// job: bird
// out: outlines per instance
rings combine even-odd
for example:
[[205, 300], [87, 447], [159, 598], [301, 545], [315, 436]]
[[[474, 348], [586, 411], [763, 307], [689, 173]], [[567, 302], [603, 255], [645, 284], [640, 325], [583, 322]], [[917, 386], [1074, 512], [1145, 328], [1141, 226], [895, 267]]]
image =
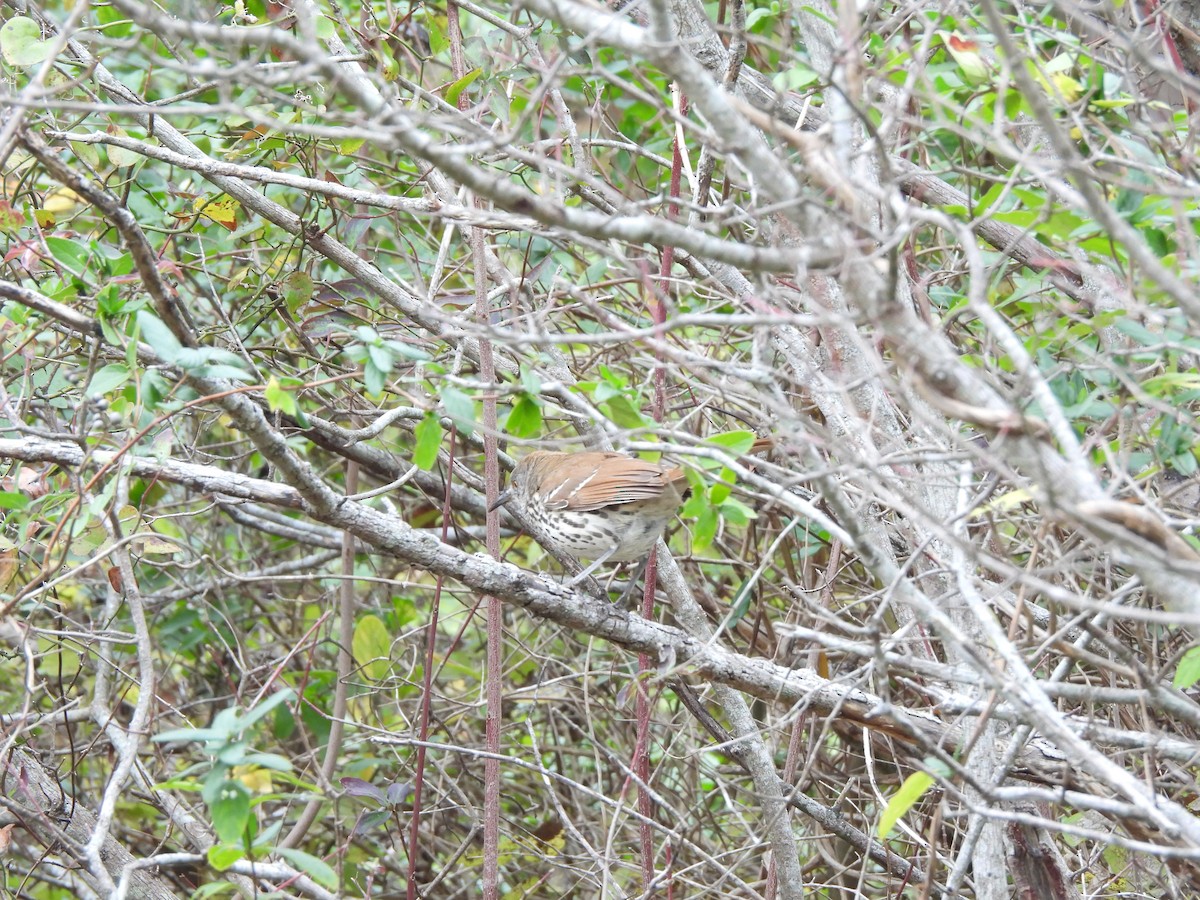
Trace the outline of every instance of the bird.
[[552, 550], [593, 561], [567, 584], [577, 584], [606, 562], [645, 561], [688, 494], [688, 481], [683, 468], [650, 462], [624, 453], [599, 451], [563, 452], [537, 450], [525, 455], [512, 470], [508, 487], [488, 510], [492, 511], [511, 502], [535, 532], [534, 536]]

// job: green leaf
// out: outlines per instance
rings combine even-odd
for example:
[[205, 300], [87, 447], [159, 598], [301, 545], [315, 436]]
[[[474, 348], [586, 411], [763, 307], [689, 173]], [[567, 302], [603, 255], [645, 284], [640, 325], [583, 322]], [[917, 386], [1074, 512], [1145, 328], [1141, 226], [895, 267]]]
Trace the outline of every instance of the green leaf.
[[29, 503], [29, 498], [24, 495], [18, 493], [5, 491], [0, 491], [0, 509], [20, 510], [26, 508]]
[[272, 725], [272, 732], [273, 736], [280, 740], [285, 740], [291, 737], [295, 731], [296, 725], [296, 720], [291, 710], [287, 706], [277, 708]]
[[393, 814], [390, 810], [384, 809], [367, 813], [362, 816], [354, 828], [354, 834], [362, 834], [379, 826], [387, 822], [392, 818]]
[[520, 378], [521, 384], [525, 392], [531, 396], [536, 398], [541, 392], [542, 384], [542, 380], [534, 370], [522, 367], [520, 371]]
[[715, 537], [719, 521], [716, 510], [707, 505], [699, 514], [693, 530], [693, 550], [702, 551], [711, 545]]
[[73, 274], [81, 276], [87, 271], [88, 252], [75, 241], [59, 237], [46, 236], [46, 243], [56, 261]]
[[880, 818], [877, 830], [877, 834], [880, 839], [887, 839], [895, 825], [919, 800], [934, 783], [934, 777], [923, 771], [918, 771], [909, 775], [888, 802]]
[[286, 277], [282, 282], [283, 292], [283, 298], [288, 309], [291, 313], [295, 314], [299, 308], [310, 300], [314, 293], [314, 284], [310, 276], [303, 272], [297, 271]]
[[469, 433], [474, 430], [475, 416], [475, 404], [471, 397], [456, 387], [446, 385], [441, 392], [441, 403], [447, 414], [463, 432]]
[[750, 508], [736, 499], [730, 498], [719, 504], [719, 510], [721, 515], [729, 524], [737, 526], [744, 526], [751, 520], [757, 518], [757, 514]]
[[180, 778], [174, 778], [159, 782], [154, 785], [155, 790], [177, 790], [197, 792], [202, 790], [202, 786], [194, 781]]
[[222, 842], [233, 843], [241, 841], [248, 825], [251, 807], [249, 790], [238, 781], [226, 779], [218, 787], [215, 798], [210, 807], [214, 830]]
[[211, 365], [205, 364], [197, 366], [185, 366], [182, 359], [178, 364], [199, 376], [237, 381], [249, 381], [252, 377], [247, 371], [238, 366], [230, 365]]
[[513, 405], [505, 423], [505, 431], [515, 437], [522, 438], [530, 438], [540, 435], [542, 428], [542, 412], [539, 404], [529, 396], [521, 394]]
[[599, 370], [600, 374], [606, 383], [613, 387], [623, 390], [628, 387], [628, 382], [621, 372], [615, 371], [606, 365], [600, 365]]
[[41, 29], [35, 20], [21, 15], [11, 19], [0, 28], [0, 54], [9, 64], [20, 67], [27, 67], [38, 65], [48, 58], [51, 47], [50, 42], [42, 40]]
[[759, 7], [753, 9], [746, 15], [745, 24], [745, 28], [749, 30], [753, 29], [759, 22], [775, 18], [776, 14], [772, 9], [768, 8]]
[[[263, 850], [269, 852], [282, 829], [284, 824], [283, 819], [276, 819], [272, 824], [268, 825], [266, 829], [256, 834], [253, 841], [252, 850]], [[309, 790], [316, 790], [315, 784], [306, 788]], [[255, 806], [260, 805], [256, 801]]]
[[382, 620], [374, 615], [367, 615], [359, 619], [355, 626], [352, 642], [352, 652], [355, 660], [361, 670], [368, 678], [377, 681], [386, 677], [391, 667], [391, 636]]
[[207, 850], [208, 863], [217, 871], [223, 871], [245, 857], [245, 849], [229, 844], [215, 844]]
[[101, 159], [99, 150], [97, 146], [93, 144], [74, 141], [70, 141], [69, 145], [72, 151], [78, 159], [86, 164], [89, 168], [96, 169], [100, 168], [101, 164]]
[[237, 895], [238, 888], [231, 882], [226, 880], [214, 880], [196, 889], [191, 895], [191, 900], [207, 900], [228, 895], [233, 896]]
[[230, 735], [227, 731], [217, 728], [196, 729], [192, 728], [181, 728], [159, 732], [150, 739], [155, 742], [198, 741], [208, 741], [225, 739]]
[[[112, 145], [105, 146], [109, 161], [114, 167], [125, 167], [134, 165], [141, 159], [140, 155], [132, 151]], [[109, 125], [106, 129], [106, 133], [113, 136], [123, 138], [128, 137], [128, 133], [118, 125]]]
[[1167, 395], [1173, 389], [1193, 389], [1200, 388], [1200, 374], [1193, 372], [1173, 372], [1148, 378], [1141, 382], [1142, 389], [1153, 394]]
[[596, 383], [593, 395], [596, 403], [601, 403], [614, 397], [623, 396], [623, 389], [614, 386], [606, 382]]
[[725, 502], [730, 496], [732, 489], [732, 478], [725, 478], [729, 470], [723, 470], [721, 479], [714, 483], [709, 490], [709, 498], [711, 503], [715, 506], [719, 506]]
[[754, 595], [753, 587], [756, 580], [749, 578], [742, 583], [735, 595], [728, 618], [728, 627], [732, 627], [745, 616], [750, 606], [750, 602]]
[[482, 73], [482, 68], [476, 68], [465, 75], [453, 83], [447, 90], [445, 96], [446, 102], [452, 106], [457, 106], [460, 97], [463, 91], [473, 83]]
[[426, 7], [422, 7], [426, 26], [431, 55], [436, 57], [444, 52], [449, 46], [449, 39], [447, 35], [447, 18], [444, 13], [440, 14]]
[[433, 358], [425, 351], [411, 344], [390, 340], [385, 343], [388, 350], [391, 354], [394, 362], [394, 358], [406, 359], [416, 361], [428, 361]]
[[143, 340], [166, 362], [173, 363], [178, 358], [183, 347], [181, 343], [164, 323], [150, 312], [146, 310], [140, 310], [137, 315], [138, 327]]
[[335, 870], [321, 859], [305, 852], [292, 848], [276, 847], [275, 852], [324, 887], [331, 890], [336, 890], [338, 886], [338, 880]]
[[288, 415], [294, 415], [297, 410], [296, 398], [294, 394], [282, 388], [277, 378], [273, 376], [269, 381], [264, 392], [264, 396], [271, 410], [282, 412]]
[[628, 429], [637, 429], [645, 427], [650, 423], [632, 403], [623, 395], [617, 395], [603, 405], [609, 417], [618, 427]]
[[287, 773], [292, 771], [293, 767], [291, 760], [279, 754], [271, 753], [250, 753], [244, 760], [244, 765], [251, 765], [274, 771]]
[[[237, 741], [232, 743], [226, 743], [216, 748], [216, 759], [220, 766], [228, 768], [241, 765], [247, 762], [248, 750], [244, 741]], [[214, 793], [212, 799], [217, 797], [222, 786], [221, 783], [214, 783], [213, 788]]]
[[1200, 681], [1200, 646], [1191, 648], [1185, 652], [1177, 667], [1172, 683], [1173, 687], [1180, 690], [1188, 690]]
[[387, 346], [383, 344], [375, 344], [366, 346], [368, 357], [371, 363], [383, 373], [390, 373], [394, 363], [394, 359], [392, 354]]
[[87, 389], [88, 394], [94, 396], [107, 394], [128, 381], [130, 376], [130, 371], [126, 365], [119, 363], [114, 363], [105, 366], [94, 373]]
[[376, 366], [372, 360], [368, 360], [364, 368], [364, 384], [368, 392], [373, 395], [382, 393], [386, 385], [386, 378], [387, 372], [382, 371]]
[[236, 354], [218, 347], [184, 347], [177, 352], [174, 363], [182, 368], [211, 377], [243, 379], [248, 375], [243, 366], [243, 361]]
[[1119, 876], [1127, 871], [1131, 861], [1130, 856], [1130, 851], [1126, 848], [1115, 845], [1108, 845], [1101, 852], [1101, 856], [1110, 873], [1115, 876]]
[[712, 507], [709, 501], [707, 487], [697, 473], [688, 470], [687, 474], [691, 489], [691, 494], [680, 511], [680, 515], [685, 518], [696, 518]]
[[749, 451], [757, 438], [756, 434], [752, 431], [746, 430], [737, 430], [713, 435], [705, 439], [704, 443], [726, 450], [731, 456], [741, 456]]
[[804, 65], [795, 65], [774, 75], [772, 79], [773, 86], [779, 91], [798, 91], [820, 80], [820, 75], [814, 70]]
[[327, 41], [336, 36], [336, 28], [332, 20], [323, 15], [317, 15], [314, 22], [315, 28], [315, 33], [318, 40]]
[[117, 10], [108, 5], [96, 5], [92, 9], [102, 27], [96, 30], [102, 31], [108, 39], [122, 39], [128, 37], [133, 29], [132, 23]]
[[413, 458], [413, 462], [419, 469], [426, 471], [430, 470], [436, 462], [443, 438], [443, 433], [439, 416], [434, 412], [430, 410], [415, 427], [414, 434], [416, 441]]
[[270, 713], [282, 704], [294, 699], [297, 694], [290, 688], [285, 688], [276, 692], [243, 715], [237, 718], [237, 726], [239, 730], [245, 730]]
[[[132, 272], [134, 268], [134, 263], [131, 253], [120, 253], [114, 256], [109, 256], [103, 261], [105, 274], [113, 278], [122, 278]], [[110, 308], [114, 306], [118, 309], [126, 305], [126, 300], [120, 296], [118, 285], [111, 282], [104, 286], [98, 294], [97, 299], [105, 295], [109, 296]], [[141, 302], [146, 302], [145, 298]]]

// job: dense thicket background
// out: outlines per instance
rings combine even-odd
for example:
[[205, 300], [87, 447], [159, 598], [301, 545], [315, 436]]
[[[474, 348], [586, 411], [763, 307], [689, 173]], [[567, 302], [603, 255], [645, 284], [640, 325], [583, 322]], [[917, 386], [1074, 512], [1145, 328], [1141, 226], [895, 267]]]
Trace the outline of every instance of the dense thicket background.
[[[604, 897], [1195, 897], [1200, 891], [1198, 659], [1188, 653], [1200, 615], [1200, 555], [1194, 546], [1199, 324], [1195, 105], [1200, 102], [1200, 4], [1189, 2], [847, 3], [716, 0], [461, 2], [4, 2], [0, 36], [0, 360], [0, 604], [3, 608], [1, 854], [5, 896]], [[562, 588], [557, 561], [487, 509], [512, 461], [532, 447], [663, 451], [688, 469], [693, 494], [668, 535], [652, 604]], [[755, 436], [773, 438], [769, 452], [745, 454]]]

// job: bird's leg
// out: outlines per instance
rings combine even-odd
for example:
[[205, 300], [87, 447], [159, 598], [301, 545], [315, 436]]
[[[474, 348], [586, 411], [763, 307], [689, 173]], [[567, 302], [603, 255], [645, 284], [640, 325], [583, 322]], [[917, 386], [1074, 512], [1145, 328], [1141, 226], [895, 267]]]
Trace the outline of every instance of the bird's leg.
[[618, 547], [614, 546], [593, 561], [579, 573], [566, 583], [565, 587], [574, 587], [586, 578], [610, 558], [617, 551]]
[[630, 600], [634, 593], [636, 587], [644, 575], [648, 567], [650, 557], [647, 555], [638, 565], [636, 569], [631, 575], [629, 582], [618, 603], [623, 606]]

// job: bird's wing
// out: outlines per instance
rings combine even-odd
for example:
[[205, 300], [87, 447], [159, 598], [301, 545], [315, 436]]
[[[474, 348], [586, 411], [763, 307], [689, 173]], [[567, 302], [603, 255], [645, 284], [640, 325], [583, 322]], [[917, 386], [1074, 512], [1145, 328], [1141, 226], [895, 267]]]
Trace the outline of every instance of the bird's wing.
[[657, 464], [619, 454], [614, 454], [604, 461], [603, 472], [586, 479], [568, 495], [566, 509], [582, 511], [592, 511], [611, 505], [659, 498], [669, 485], [682, 478], [682, 471], [677, 469], [665, 471]]

